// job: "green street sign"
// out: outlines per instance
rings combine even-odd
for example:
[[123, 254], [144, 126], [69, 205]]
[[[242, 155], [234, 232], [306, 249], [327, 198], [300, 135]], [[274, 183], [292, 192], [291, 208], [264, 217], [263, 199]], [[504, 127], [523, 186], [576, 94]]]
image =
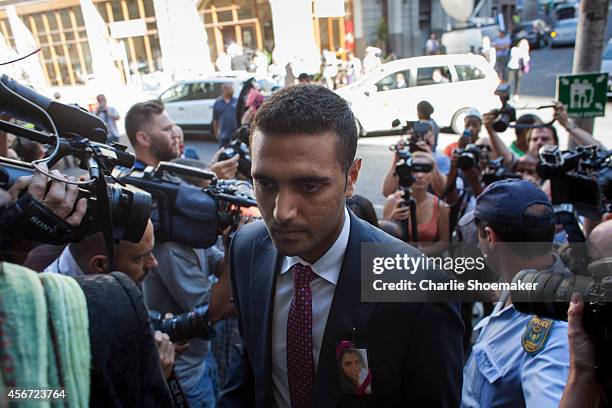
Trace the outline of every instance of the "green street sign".
[[569, 75], [561, 75], [557, 77], [557, 100], [564, 105], [570, 117], [575, 118], [588, 118], [605, 115], [605, 110], [607, 99], [608, 77], [608, 73], [593, 73], [589, 74]]

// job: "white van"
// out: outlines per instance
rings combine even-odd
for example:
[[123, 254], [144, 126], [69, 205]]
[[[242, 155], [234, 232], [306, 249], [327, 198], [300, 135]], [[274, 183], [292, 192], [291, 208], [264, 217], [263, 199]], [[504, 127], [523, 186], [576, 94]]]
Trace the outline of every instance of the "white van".
[[360, 136], [370, 133], [381, 133], [390, 132], [392, 120], [397, 119], [403, 121], [417, 119], [416, 107], [419, 102], [425, 100], [432, 104], [435, 110], [432, 116], [440, 127], [450, 127], [457, 133], [462, 132], [465, 113], [471, 106], [484, 113], [501, 105], [499, 98], [493, 93], [499, 84], [497, 73], [483, 57], [471, 54], [427, 56], [397, 60], [385, 64], [346, 87], [338, 89], [337, 93], [348, 101], [357, 119]]

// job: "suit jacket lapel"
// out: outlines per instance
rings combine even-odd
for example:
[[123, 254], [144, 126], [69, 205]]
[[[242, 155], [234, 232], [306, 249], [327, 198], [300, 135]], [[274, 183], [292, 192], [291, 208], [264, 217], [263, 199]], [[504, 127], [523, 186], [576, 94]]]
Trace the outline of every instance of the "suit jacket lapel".
[[255, 392], [263, 396], [264, 405], [272, 405], [271, 347], [272, 341], [272, 319], [276, 278], [280, 265], [281, 259], [269, 236], [263, 240], [255, 242], [253, 248], [253, 267], [250, 298], [251, 304], [249, 309], [251, 313], [250, 320], [253, 330], [251, 334], [253, 343], [253, 350], [262, 350], [264, 353], [256, 353], [252, 356], [255, 378], [262, 378], [261, 387], [263, 388]]
[[364, 231], [358, 220], [349, 209], [349, 214], [351, 218], [351, 228], [347, 247], [326, 325], [318, 363], [314, 399], [314, 407], [328, 406], [330, 401], [337, 401], [340, 395], [339, 390], [336, 356], [336, 348], [339, 342], [343, 340], [353, 341], [353, 335], [357, 335], [359, 341], [360, 333], [354, 333], [358, 320], [366, 323], [376, 304], [367, 304], [361, 305], [361, 275], [360, 268], [361, 244]]

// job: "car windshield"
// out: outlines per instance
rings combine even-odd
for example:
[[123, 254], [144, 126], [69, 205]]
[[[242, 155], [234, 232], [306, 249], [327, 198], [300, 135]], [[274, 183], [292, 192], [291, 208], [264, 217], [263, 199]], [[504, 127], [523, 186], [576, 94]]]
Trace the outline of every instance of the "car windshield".
[[608, 44], [605, 50], [603, 55], [603, 59], [608, 59], [612, 60], [612, 44]]

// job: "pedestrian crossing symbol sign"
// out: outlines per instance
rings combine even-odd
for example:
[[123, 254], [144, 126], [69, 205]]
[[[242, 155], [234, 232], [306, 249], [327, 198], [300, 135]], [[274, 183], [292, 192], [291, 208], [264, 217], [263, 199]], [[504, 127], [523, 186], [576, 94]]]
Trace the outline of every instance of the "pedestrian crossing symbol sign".
[[605, 109], [607, 100], [608, 78], [608, 73], [594, 73], [590, 74], [570, 75], [557, 76], [557, 99], [565, 106], [569, 116], [575, 118], [588, 118], [605, 115]]

